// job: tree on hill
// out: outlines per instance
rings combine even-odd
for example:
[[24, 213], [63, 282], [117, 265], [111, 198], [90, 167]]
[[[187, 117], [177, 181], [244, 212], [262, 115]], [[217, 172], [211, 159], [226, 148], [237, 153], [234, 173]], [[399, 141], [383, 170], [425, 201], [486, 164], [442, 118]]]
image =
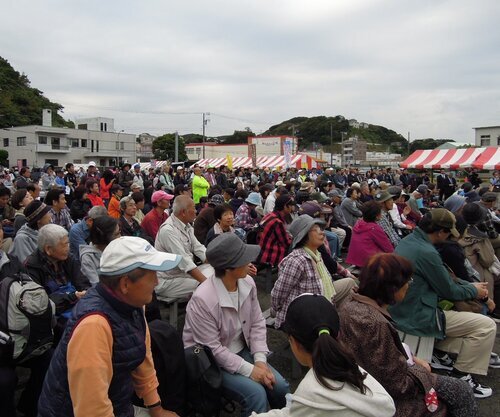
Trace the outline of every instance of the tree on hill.
[[63, 120], [65, 119], [56, 112], [64, 110], [61, 104], [52, 102], [44, 96], [42, 91], [32, 87], [30, 82], [27, 76], [16, 71], [4, 58], [0, 57], [0, 128], [25, 125], [42, 125], [42, 109], [51, 109], [53, 117], [53, 126], [60, 127], [74, 127], [74, 122]]
[[250, 136], [254, 137], [256, 135], [249, 128], [248, 130], [238, 131], [240, 130], [235, 130], [233, 134], [217, 138], [219, 139], [221, 143], [228, 144], [239, 144], [248, 143], [248, 137]]
[[[153, 152], [155, 159], [160, 160], [174, 160], [175, 156], [175, 134], [169, 133], [157, 137], [153, 142], [152, 146]], [[187, 157], [185, 149], [185, 143], [183, 137], [179, 136], [178, 149], [179, 147], [179, 161], [183, 161], [187, 160]]]

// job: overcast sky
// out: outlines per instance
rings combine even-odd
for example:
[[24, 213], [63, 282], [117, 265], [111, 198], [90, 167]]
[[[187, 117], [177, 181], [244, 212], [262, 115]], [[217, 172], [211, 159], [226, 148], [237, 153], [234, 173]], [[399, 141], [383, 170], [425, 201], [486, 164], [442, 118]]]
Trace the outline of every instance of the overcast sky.
[[451, 138], [461, 142], [473, 141], [473, 126], [500, 125], [500, 0], [313, 0], [221, 1], [114, 0], [56, 1], [0, 0], [0, 54], [49, 98], [64, 105], [64, 118], [101, 116], [115, 118], [115, 129], [133, 133], [163, 134], [172, 131], [202, 133], [202, 112], [211, 112], [206, 135], [228, 134], [249, 127], [257, 134], [274, 125], [295, 116], [338, 115], [384, 126], [413, 139], [428, 137]]

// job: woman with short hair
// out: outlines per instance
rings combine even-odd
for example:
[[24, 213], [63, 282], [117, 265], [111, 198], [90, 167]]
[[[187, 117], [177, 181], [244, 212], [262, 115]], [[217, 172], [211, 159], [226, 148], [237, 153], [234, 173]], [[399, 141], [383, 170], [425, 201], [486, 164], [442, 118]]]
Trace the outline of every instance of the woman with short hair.
[[148, 241], [154, 246], [154, 240], [148, 235], [143, 230], [138, 222], [135, 217], [137, 211], [137, 207], [135, 202], [132, 196], [126, 196], [120, 200], [120, 206], [121, 216], [119, 220], [119, 224], [121, 236], [131, 236], [140, 237]]
[[234, 217], [233, 210], [230, 205], [226, 204], [219, 204], [213, 209], [213, 213], [216, 224], [208, 231], [205, 242], [205, 247], [214, 239], [221, 234], [226, 233], [235, 233], [234, 224]]
[[396, 416], [416, 416], [427, 415], [435, 405], [430, 400], [433, 396], [433, 389], [437, 392], [437, 409], [432, 416], [465, 416], [470, 417], [478, 415], [477, 406], [470, 386], [463, 380], [432, 374], [428, 363], [412, 355], [409, 347], [402, 344], [387, 307], [401, 302], [405, 297], [411, 283], [414, 270], [410, 261], [398, 255], [381, 253], [371, 257], [361, 272], [358, 293], [342, 305], [339, 312], [341, 324], [340, 339], [352, 353], [357, 363], [378, 381], [394, 399], [396, 407]]

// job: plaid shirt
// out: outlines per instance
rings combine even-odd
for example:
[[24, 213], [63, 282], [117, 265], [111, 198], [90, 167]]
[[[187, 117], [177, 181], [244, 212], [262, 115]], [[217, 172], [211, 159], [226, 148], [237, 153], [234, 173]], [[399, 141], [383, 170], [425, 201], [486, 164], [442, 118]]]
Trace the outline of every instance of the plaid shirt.
[[58, 212], [57, 212], [53, 209], [49, 210], [52, 218], [52, 223], [55, 224], [59, 225], [63, 227], [68, 231], [70, 230], [74, 223], [74, 222], [71, 217], [70, 212], [67, 208], [63, 208], [63, 209]]
[[261, 225], [263, 229], [259, 244], [261, 248], [261, 252], [259, 258], [259, 263], [267, 263], [276, 266], [284, 258], [285, 254], [289, 247], [292, 239], [286, 230], [284, 221], [277, 212], [271, 212], [263, 218]]
[[394, 247], [396, 247], [399, 243], [401, 239], [394, 228], [392, 223], [390, 219], [388, 217], [388, 213], [384, 211], [381, 216], [380, 220], [377, 221], [377, 225], [378, 223], [382, 228], [388, 237]]
[[486, 215], [485, 215], [483, 220], [476, 225], [477, 228], [482, 231], [486, 233], [490, 239], [494, 239], [498, 237], [498, 234], [495, 227], [490, 210], [486, 207], [479, 201], [474, 203], [477, 204], [485, 211]]
[[243, 203], [236, 212], [235, 217], [235, 226], [244, 230], [247, 231], [252, 228], [256, 225], [258, 221], [257, 217], [253, 218], [251, 215], [251, 210], [249, 206], [245, 203]]
[[299, 295], [304, 293], [323, 294], [321, 279], [318, 274], [311, 258], [302, 247], [294, 250], [286, 257], [282, 261], [279, 266], [278, 279], [275, 284], [271, 293], [271, 311], [276, 314], [275, 327], [279, 328], [284, 321], [289, 304]]

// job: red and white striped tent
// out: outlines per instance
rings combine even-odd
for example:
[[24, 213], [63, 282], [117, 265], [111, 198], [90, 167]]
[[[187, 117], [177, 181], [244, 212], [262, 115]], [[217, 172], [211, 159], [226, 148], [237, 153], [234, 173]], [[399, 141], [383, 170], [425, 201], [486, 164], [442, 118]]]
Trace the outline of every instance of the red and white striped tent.
[[[485, 153], [491, 154], [490, 148], [486, 148], [449, 149], [417, 150], [399, 165], [403, 168], [424, 169], [449, 169], [454, 170], [464, 168], [469, 168], [473, 167], [475, 162]], [[500, 162], [497, 155], [497, 163]], [[480, 168], [483, 169], [492, 169], [490, 168]], [[496, 146], [494, 149], [497, 150]]]
[[484, 170], [500, 170], [500, 147], [489, 147], [473, 162], [473, 167]]
[[[289, 166], [297, 168], [305, 168], [310, 169], [314, 167], [319, 167], [318, 161], [314, 158], [306, 154], [301, 154], [291, 155]], [[256, 166], [260, 168], [268, 167], [271, 168], [279, 167], [284, 168], [286, 165], [285, 158], [282, 154], [281, 156], [261, 156], [256, 159]], [[219, 167], [223, 165], [227, 166], [228, 162], [227, 158], [212, 158], [210, 159], [201, 159], [196, 163], [201, 167], [206, 167], [208, 166]], [[252, 157], [237, 157], [232, 159], [232, 163], [233, 169], [238, 168], [249, 168], [253, 167], [252, 161]]]

